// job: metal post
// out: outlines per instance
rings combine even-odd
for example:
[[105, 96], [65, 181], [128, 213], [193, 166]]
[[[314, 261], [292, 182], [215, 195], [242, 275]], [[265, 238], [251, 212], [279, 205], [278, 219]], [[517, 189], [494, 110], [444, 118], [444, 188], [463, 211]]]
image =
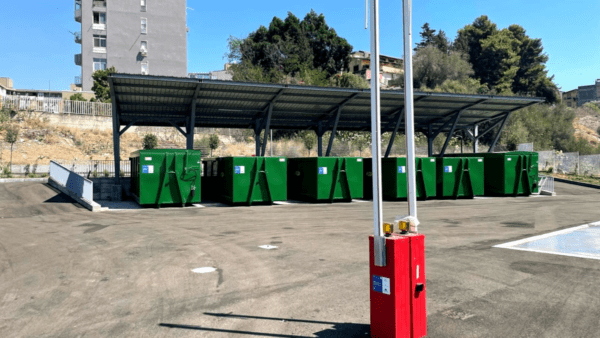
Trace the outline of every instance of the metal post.
[[497, 134], [496, 135], [493, 142], [490, 147], [488, 152], [491, 153], [493, 152], [496, 145], [499, 139], [500, 139], [501, 133], [505, 126], [509, 118], [511, 113], [507, 113], [505, 118], [503, 119], [502, 124], [501, 124]]
[[194, 139], [196, 119], [196, 105], [197, 99], [200, 89], [200, 83], [198, 83], [196, 90], [192, 99], [191, 109], [189, 123], [186, 131], [187, 133], [187, 140], [186, 148], [189, 150], [193, 150], [194, 144]]
[[334, 123], [330, 138], [329, 137], [328, 145], [326, 153], [326, 156], [329, 158], [330, 154], [337, 129], [338, 124], [341, 113], [342, 107], [338, 107], [334, 121]]
[[461, 115], [463, 111], [459, 111], [454, 118], [454, 120], [451, 128], [449, 132], [439, 155], [441, 157], [443, 157], [451, 139], [452, 138]]
[[385, 154], [385, 158], [388, 158], [394, 143], [396, 135], [398, 131], [402, 119], [404, 115], [404, 108], [399, 114], [398, 118], [397, 119], [395, 127], [392, 134]]
[[255, 156], [260, 156], [261, 145], [260, 140], [260, 129], [258, 128], [256, 129], [255, 130]]
[[267, 142], [270, 132], [270, 125], [273, 108], [273, 103], [269, 104], [268, 112], [265, 123], [265, 133], [260, 156], [264, 156], [266, 151], [266, 146]]
[[478, 143], [479, 139], [478, 130], [478, 124], [475, 124], [473, 132], [473, 151], [474, 153], [478, 153]]
[[465, 134], [464, 129], [461, 136], [461, 154], [463, 154], [463, 147]]
[[319, 157], [323, 157], [322, 137], [324, 133], [324, 132], [322, 128], [322, 123], [320, 120], [318, 123], [317, 131], [316, 129], [317, 139], [317, 152]]
[[416, 171], [415, 145], [414, 136], [415, 131], [414, 124], [414, 108], [413, 85], [412, 50], [412, 0], [403, 0], [403, 7], [404, 41], [404, 51], [405, 99], [405, 128], [407, 155], [407, 175], [408, 197], [408, 207], [410, 216], [417, 218]]
[[379, 75], [380, 67], [379, 63], [380, 59], [379, 50], [379, 0], [371, 0], [371, 11], [370, 15], [371, 21], [371, 117], [372, 149], [373, 197], [373, 209], [374, 217], [373, 221], [374, 235], [374, 264], [377, 266], [386, 266], [385, 243], [383, 228], [382, 195], [381, 164], [381, 131], [380, 102], [380, 90]]
[[112, 102], [113, 141], [114, 157], [115, 179], [117, 185], [120, 185], [120, 122], [120, 118], [118, 110], [118, 104], [114, 89], [114, 86], [112, 76], [108, 79], [110, 87]]
[[428, 133], [427, 137], [428, 147], [428, 157], [432, 157], [433, 155], [433, 137], [432, 128], [431, 124], [429, 125], [428, 126]]
[[270, 156], [273, 157], [273, 132], [271, 128], [270, 133]]

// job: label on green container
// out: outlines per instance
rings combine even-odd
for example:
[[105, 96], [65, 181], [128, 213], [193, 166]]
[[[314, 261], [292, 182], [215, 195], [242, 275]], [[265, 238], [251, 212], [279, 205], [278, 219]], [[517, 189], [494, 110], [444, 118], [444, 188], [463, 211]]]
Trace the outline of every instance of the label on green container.
[[234, 172], [236, 173], [234, 174], [245, 174], [245, 166], [235, 166]]
[[280, 158], [279, 161], [281, 162], [285, 162], [285, 158]]
[[403, 174], [406, 173], [406, 167], [404, 166], [398, 166], [398, 172], [399, 174]]
[[327, 173], [327, 167], [319, 167], [319, 172], [318, 170], [319, 175], [326, 175]]
[[143, 165], [142, 168], [142, 173], [145, 174], [153, 174], [154, 172], [154, 166], [152, 165]]
[[452, 166], [445, 166], [444, 168], [444, 172], [447, 173], [452, 173]]

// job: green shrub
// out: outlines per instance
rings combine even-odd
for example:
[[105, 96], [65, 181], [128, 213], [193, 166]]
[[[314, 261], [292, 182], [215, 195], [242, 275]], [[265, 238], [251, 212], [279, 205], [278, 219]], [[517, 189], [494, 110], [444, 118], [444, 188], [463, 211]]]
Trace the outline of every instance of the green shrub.
[[99, 177], [99, 175], [97, 171], [96, 170], [92, 172], [92, 177], [97, 178]]
[[155, 135], [151, 134], [146, 134], [143, 139], [142, 143], [142, 147], [144, 150], [148, 150], [155, 149], [158, 145], [158, 139]]
[[109, 171], [105, 169], [103, 173], [104, 175], [104, 177], [109, 177], [110, 175]]

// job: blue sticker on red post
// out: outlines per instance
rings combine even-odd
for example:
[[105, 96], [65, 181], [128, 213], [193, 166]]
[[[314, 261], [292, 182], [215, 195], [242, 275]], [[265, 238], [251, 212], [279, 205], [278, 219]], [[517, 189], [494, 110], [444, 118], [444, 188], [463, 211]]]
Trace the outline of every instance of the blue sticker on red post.
[[389, 278], [373, 275], [373, 291], [389, 295], [391, 294], [390, 285], [390, 280]]

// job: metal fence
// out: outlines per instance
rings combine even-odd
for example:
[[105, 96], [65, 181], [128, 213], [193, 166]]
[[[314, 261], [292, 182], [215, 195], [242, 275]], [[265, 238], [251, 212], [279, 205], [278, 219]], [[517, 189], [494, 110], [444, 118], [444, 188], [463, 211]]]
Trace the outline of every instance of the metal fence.
[[558, 173], [565, 174], [578, 174], [579, 162], [579, 155], [578, 151], [573, 153], [561, 153], [555, 154], [555, 164], [554, 171]]
[[108, 103], [64, 100], [60, 98], [32, 97], [33, 96], [14, 96], [8, 95], [6, 96], [2, 96], [0, 102], [2, 107], [6, 106], [18, 110], [63, 114], [70, 114], [96, 116], [112, 116], [112, 105]]
[[540, 151], [538, 152], [539, 156], [539, 160], [538, 162], [539, 170], [542, 171], [546, 171], [550, 169], [555, 167], [554, 156], [554, 151]]
[[50, 177], [55, 181], [66, 188], [73, 193], [79, 197], [85, 199], [89, 201], [93, 201], [93, 182], [69, 170], [63, 166], [51, 160], [50, 167]]
[[579, 174], [587, 176], [596, 176], [600, 175], [600, 155], [583, 155], [579, 157]]
[[534, 151], [534, 148], [533, 143], [522, 143], [524, 144], [519, 144], [517, 147], [517, 151], [530, 151], [530, 152]]
[[[59, 161], [63, 166], [76, 173], [88, 178], [115, 177], [115, 160], [93, 160], [88, 163], [70, 163], [67, 161]], [[120, 167], [121, 177], [127, 177], [131, 176], [131, 166], [130, 161], [120, 161]]]

